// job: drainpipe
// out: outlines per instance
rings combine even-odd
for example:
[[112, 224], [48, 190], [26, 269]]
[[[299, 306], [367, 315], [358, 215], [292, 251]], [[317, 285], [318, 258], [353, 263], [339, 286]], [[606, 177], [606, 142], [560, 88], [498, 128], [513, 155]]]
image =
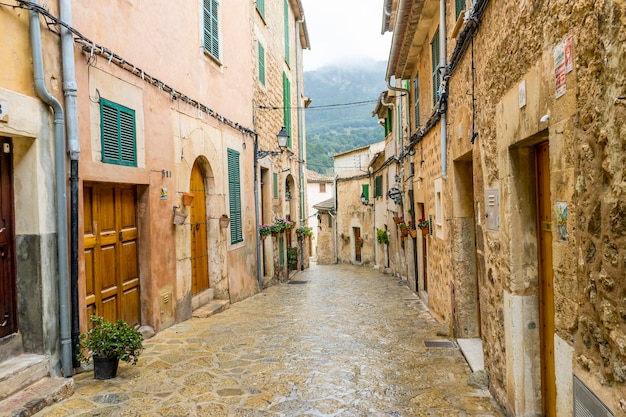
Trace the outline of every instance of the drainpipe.
[[[439, 33], [440, 55], [440, 67], [442, 83], [447, 82], [445, 79], [447, 75], [446, 64], [446, 36], [445, 13], [446, 12], [445, 5], [445, 0], [440, 0], [440, 26]], [[447, 125], [446, 127], [447, 117], [446, 112], [445, 111], [441, 113], [440, 127], [441, 143], [441, 175], [443, 180], [447, 180]]]
[[262, 277], [262, 272], [261, 268], [262, 266], [261, 249], [260, 224], [259, 197], [258, 165], [258, 159], [257, 155], [258, 151], [258, 134], [255, 134], [253, 151], [254, 165], [254, 192], [255, 212], [256, 224], [255, 228], [256, 232], [257, 268], [257, 278], [259, 286], [259, 292], [263, 292]]
[[335, 263], [337, 264], [339, 263], [338, 256], [338, 202], [337, 179], [338, 175], [335, 175], [334, 180], [334, 204], [333, 211], [335, 212], [335, 216], [333, 217], [335, 221], [334, 234], [334, 247]]
[[[296, 54], [297, 100], [298, 122], [298, 145], [299, 183], [300, 205], [300, 226], [304, 228], [304, 222], [306, 215], [305, 207], [306, 201], [305, 201], [304, 168], [304, 155], [303, 134], [302, 134], [304, 122], [303, 121], [303, 113], [302, 92], [303, 91], [301, 71], [302, 71], [302, 50], [301, 45], [296, 48]], [[300, 265], [300, 270], [304, 270], [304, 238], [300, 242], [300, 250], [301, 254]], [[300, 38], [300, 28], [304, 20], [304, 15], [301, 20], [296, 21], [296, 42], [299, 42]]]
[[[71, 326], [72, 354], [74, 369], [80, 365], [77, 359], [80, 330], [79, 315], [78, 286], [78, 224], [79, 220], [78, 205], [78, 198], [79, 194], [78, 187], [78, 164], [80, 152], [78, 121], [77, 88], [75, 69], [74, 42], [72, 34], [65, 26], [61, 26], [61, 48], [62, 54], [63, 88], [65, 99], [66, 132], [70, 162], [70, 232], [71, 236], [70, 257]], [[59, 0], [60, 19], [70, 26], [72, 25], [72, 17], [71, 0]]]
[[64, 377], [69, 377], [73, 376], [72, 345], [71, 347], [69, 294], [67, 234], [66, 191], [65, 147], [64, 136], [64, 113], [61, 105], [58, 100], [49, 93], [45, 87], [39, 14], [31, 9], [29, 13], [30, 23], [30, 37], [32, 48], [34, 82], [35, 90], [42, 101], [52, 107], [54, 115], [55, 168], [57, 225], [57, 256], [59, 279], [58, 289], [59, 295], [59, 317], [61, 348], [61, 363]]

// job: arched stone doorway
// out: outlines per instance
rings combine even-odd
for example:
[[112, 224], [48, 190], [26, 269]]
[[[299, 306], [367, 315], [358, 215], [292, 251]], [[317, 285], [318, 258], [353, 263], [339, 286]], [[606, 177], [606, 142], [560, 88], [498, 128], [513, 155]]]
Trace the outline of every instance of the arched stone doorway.
[[210, 286], [209, 275], [208, 248], [208, 232], [205, 177], [202, 167], [198, 159], [196, 160], [191, 171], [190, 182], [190, 192], [195, 196], [189, 209], [190, 225], [190, 236], [191, 284], [192, 296], [197, 296], [208, 290]]

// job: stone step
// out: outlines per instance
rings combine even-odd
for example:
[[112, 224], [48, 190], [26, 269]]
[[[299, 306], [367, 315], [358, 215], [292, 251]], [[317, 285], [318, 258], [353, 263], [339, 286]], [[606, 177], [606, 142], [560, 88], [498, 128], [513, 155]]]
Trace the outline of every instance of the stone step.
[[29, 354], [22, 354], [0, 363], [0, 402], [11, 395], [25, 388], [39, 380], [49, 375], [49, 367], [47, 358], [45, 356]]
[[0, 402], [0, 417], [27, 417], [32, 416], [46, 407], [69, 397], [74, 393], [74, 380], [71, 378], [53, 378], [45, 377], [5, 399]]
[[201, 307], [193, 311], [192, 318], [206, 318], [212, 315], [217, 314], [229, 308], [230, 308], [230, 302], [227, 300], [217, 300], [213, 300]]

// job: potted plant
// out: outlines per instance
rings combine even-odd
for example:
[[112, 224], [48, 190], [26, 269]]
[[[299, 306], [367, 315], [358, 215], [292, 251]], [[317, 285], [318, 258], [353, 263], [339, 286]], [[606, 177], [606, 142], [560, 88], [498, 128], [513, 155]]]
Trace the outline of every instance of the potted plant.
[[267, 224], [261, 224], [259, 228], [259, 232], [261, 236], [261, 238], [265, 238], [268, 235], [272, 234], [271, 225]]
[[427, 235], [429, 231], [430, 222], [423, 217], [418, 220], [417, 228], [418, 227], [421, 229], [422, 233], [423, 236]]
[[121, 360], [136, 366], [139, 356], [143, 350], [143, 338], [140, 332], [121, 319], [114, 322], [105, 321], [103, 317], [93, 315], [89, 317], [92, 327], [86, 333], [80, 335], [79, 353], [77, 357], [80, 362], [88, 362], [92, 357], [94, 361], [94, 379], [109, 379], [116, 376], [118, 364]]
[[313, 232], [310, 228], [306, 226], [301, 226], [303, 227], [299, 227], [295, 230], [297, 237], [298, 240], [303, 240], [305, 236], [312, 236]]
[[386, 230], [378, 229], [377, 232], [377, 242], [381, 244], [388, 244], [389, 242], [389, 238], [388, 233]]

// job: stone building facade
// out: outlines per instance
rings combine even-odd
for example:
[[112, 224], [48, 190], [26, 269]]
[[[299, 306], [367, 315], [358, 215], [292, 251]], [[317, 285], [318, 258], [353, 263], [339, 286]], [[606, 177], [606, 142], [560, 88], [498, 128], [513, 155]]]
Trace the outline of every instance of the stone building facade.
[[490, 1], [385, 1], [384, 28], [394, 31], [387, 72], [391, 85], [408, 93], [394, 107], [408, 109], [393, 126], [402, 133], [404, 177], [413, 163], [413, 213], [422, 211], [431, 226], [424, 256], [416, 259], [418, 289], [435, 317], [448, 324], [454, 338], [481, 338], [490, 390], [510, 415], [573, 416], [583, 406], [593, 415], [626, 415], [625, 336], [623, 261], [623, 160], [621, 153], [624, 134], [624, 49], [626, 4], [622, 1], [519, 2], [514, 5]]
[[[307, 27], [304, 21], [304, 10], [300, 0], [267, 0], [255, 3], [253, 55], [256, 59], [254, 78], [254, 125], [257, 132], [258, 170], [255, 174], [260, 224], [272, 224], [278, 219], [284, 219], [296, 223], [294, 228], [261, 241], [260, 253], [262, 282], [265, 286], [288, 279], [291, 270], [309, 266], [308, 240], [298, 241], [294, 229], [307, 224], [306, 177], [304, 163], [306, 158], [304, 110], [308, 102], [304, 94], [302, 56], [303, 50], [309, 48]], [[276, 135], [283, 127], [289, 136], [288, 145], [280, 154], [270, 154], [279, 150], [276, 141]], [[293, 255], [297, 252], [296, 268], [293, 263]]]
[[[165, 3], [120, 2], [114, 7], [107, 3], [63, 0], [42, 6], [34, 2], [9, 1], [0, 5], [0, 25], [12, 32], [0, 42], [0, 59], [9, 63], [0, 72], [0, 135], [3, 145], [0, 194], [5, 225], [0, 232], [0, 245], [8, 260], [0, 281], [0, 307], [11, 323], [0, 331], [0, 359], [7, 370], [21, 353], [32, 354], [37, 370], [53, 376], [73, 376], [73, 345], [92, 313], [159, 331], [187, 318], [214, 297], [235, 303], [260, 291], [264, 280], [258, 225], [263, 216], [288, 216], [301, 223], [306, 217], [303, 165], [305, 144], [303, 118], [302, 50], [309, 45], [300, 0], [241, 2], [198, 1], [182, 8]], [[281, 154], [275, 140], [283, 125], [290, 142]], [[272, 202], [271, 174], [280, 174], [276, 189], [281, 198]], [[275, 151], [276, 155], [264, 156], [260, 151]], [[288, 186], [292, 197], [284, 198]]]

